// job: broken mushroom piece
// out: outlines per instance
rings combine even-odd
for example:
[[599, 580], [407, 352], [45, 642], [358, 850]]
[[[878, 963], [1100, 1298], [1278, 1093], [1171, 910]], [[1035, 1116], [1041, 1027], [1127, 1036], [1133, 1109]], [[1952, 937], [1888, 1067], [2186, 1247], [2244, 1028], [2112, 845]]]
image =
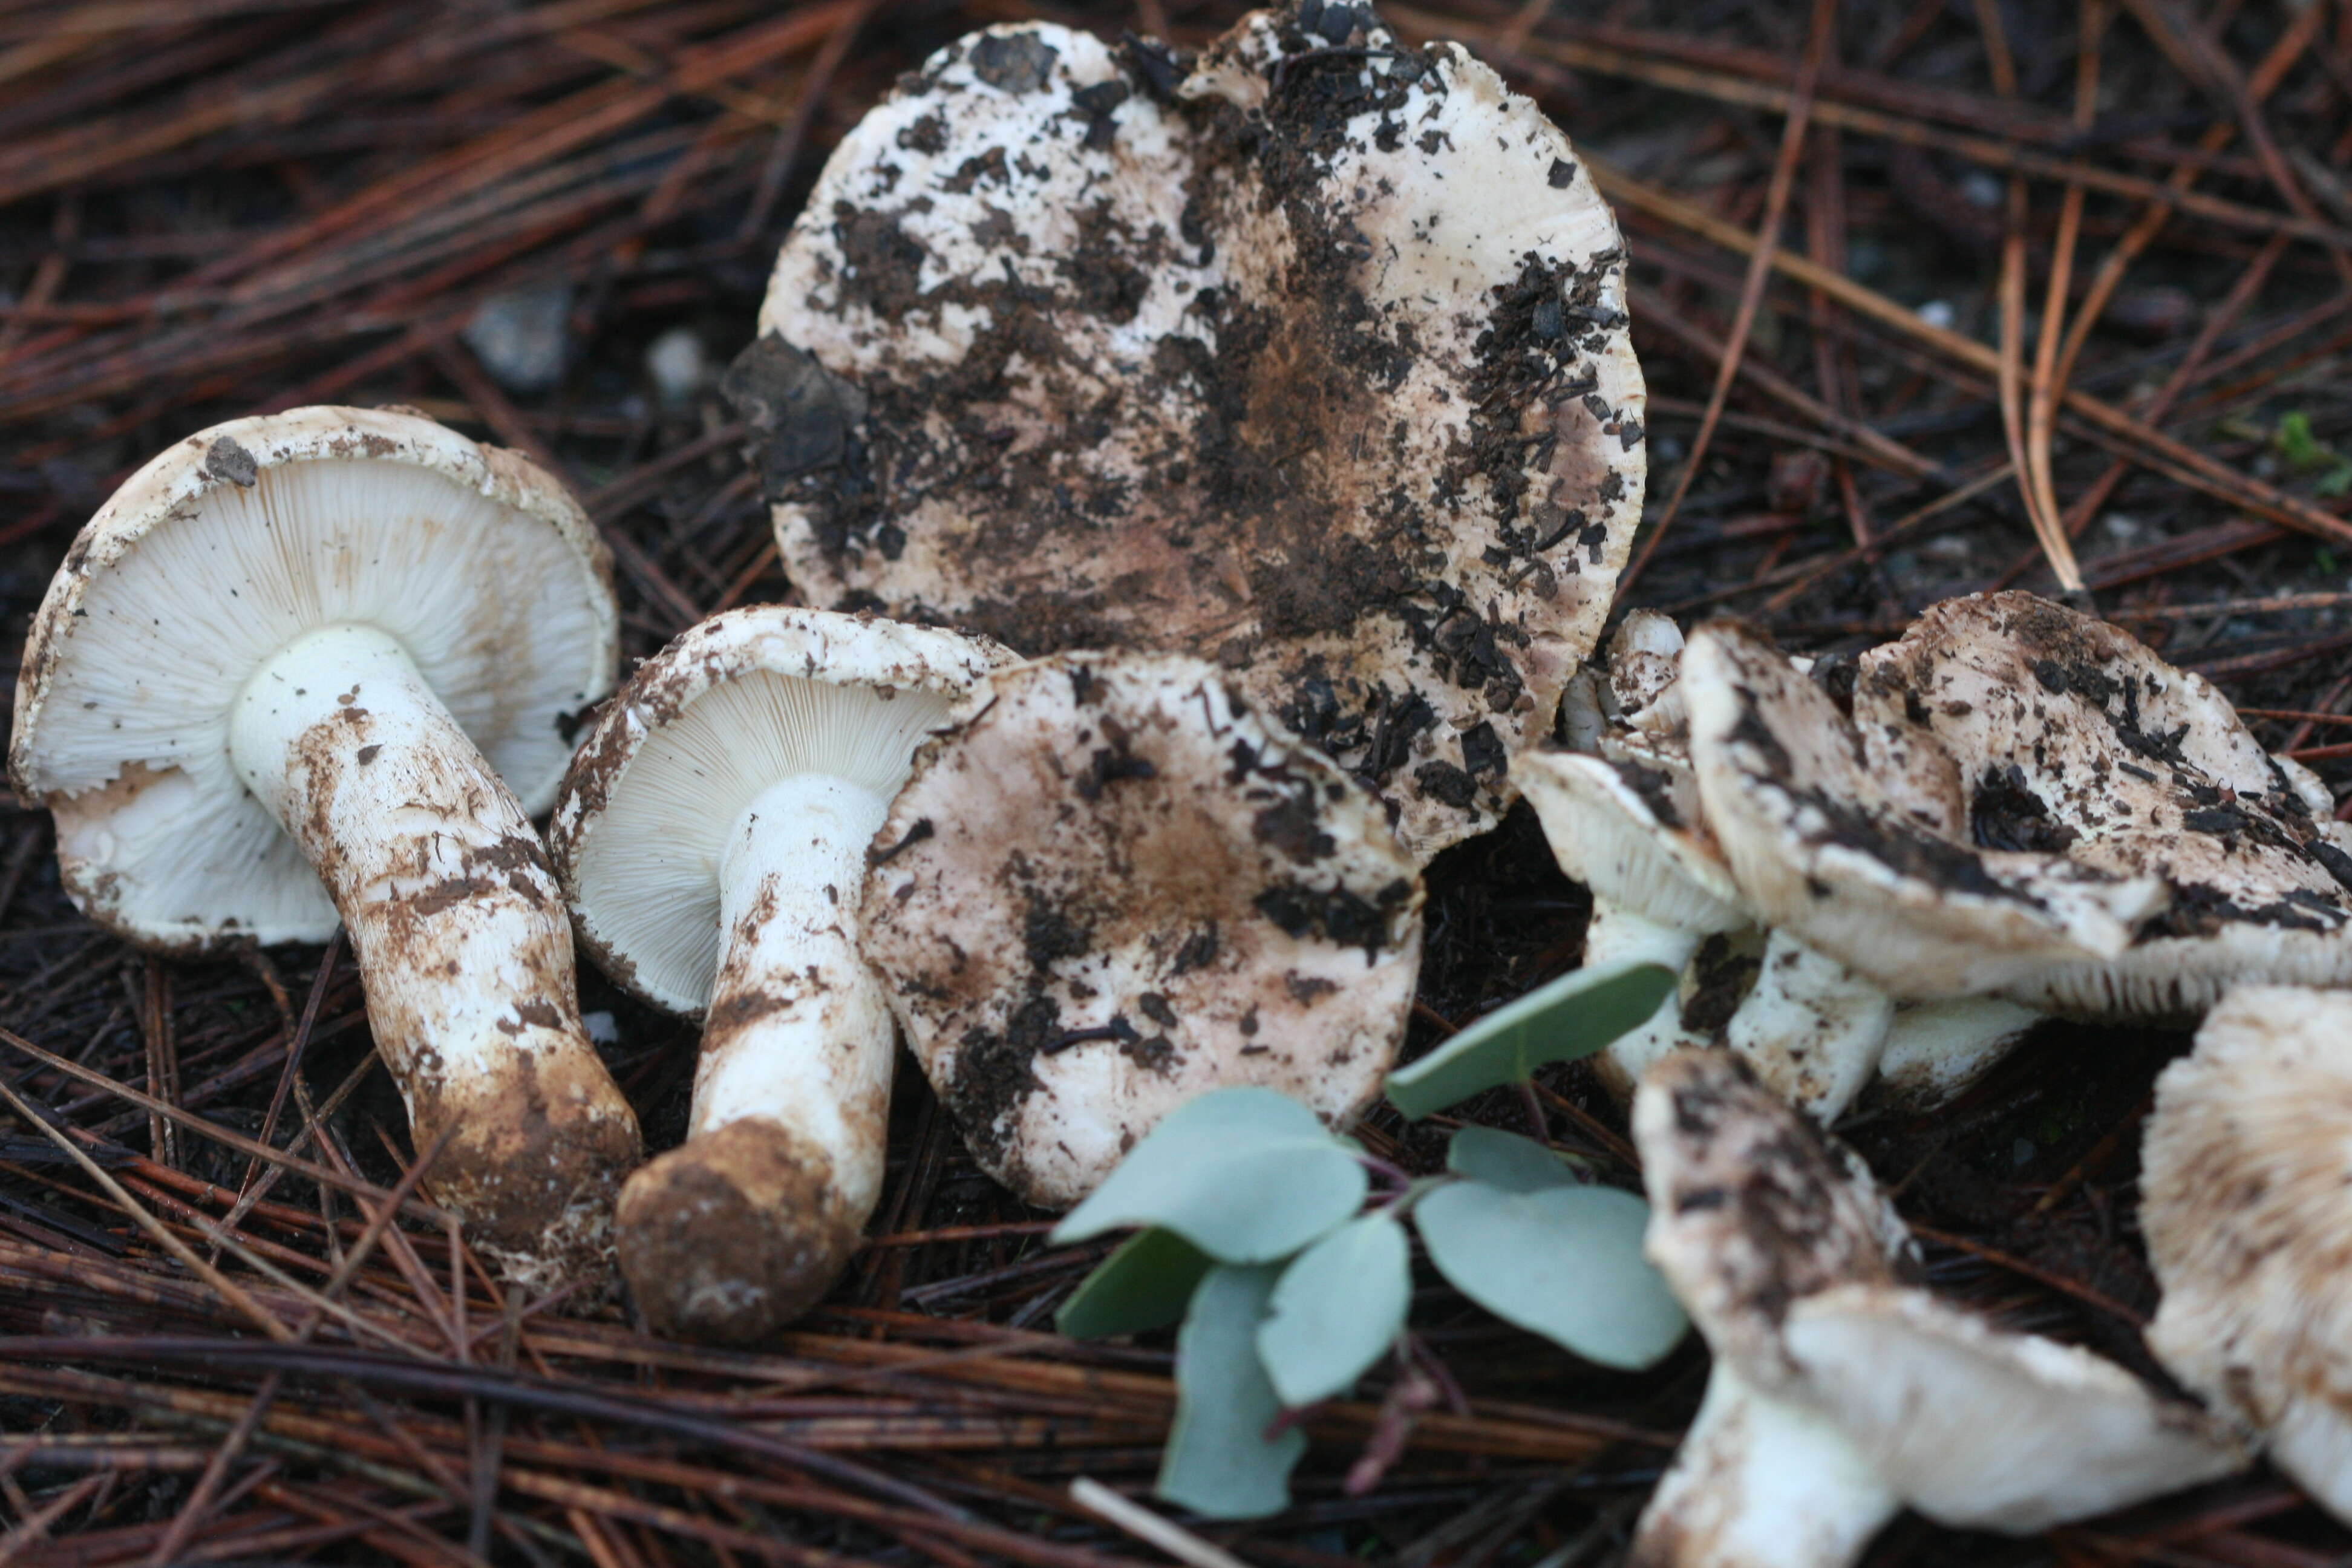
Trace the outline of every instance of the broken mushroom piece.
[[2328, 984], [2352, 979], [2352, 829], [2329, 820], [2327, 794], [2305, 771], [2266, 754], [2209, 683], [2168, 666], [2119, 629], [2021, 593], [1954, 600], [1930, 609], [1904, 638], [1861, 658], [1848, 714], [1753, 632], [1727, 625], [1701, 628], [1683, 661], [1693, 757], [1705, 811], [1741, 889], [1768, 919], [1871, 977], [1926, 997], [1995, 993], [2029, 1006], [2092, 1017], [2195, 1016], [2233, 980]]
[[730, 611], [694, 626], [642, 666], [601, 716], [563, 783], [549, 839], [583, 944], [606, 973], [652, 1005], [705, 1018], [686, 1142], [639, 1169], [622, 1188], [615, 1227], [621, 1268], [640, 1309], [658, 1330], [731, 1343], [761, 1340], [820, 1299], [857, 1245], [882, 1184], [894, 1036], [884, 990], [856, 952], [855, 933], [868, 846], [922, 741], [981, 675], [1011, 656], [984, 638], [823, 611], [768, 606]]
[[1948, 1526], [2023, 1535], [2228, 1474], [2246, 1462], [2220, 1425], [2188, 1405], [2158, 1400], [2125, 1370], [2077, 1348], [2000, 1329], [1917, 1288], [1914, 1247], [1862, 1163], [1760, 1086], [1738, 1059], [1722, 1052], [1677, 1052], [1643, 1077], [1633, 1116], [1652, 1209], [1646, 1249], [1705, 1335], [1716, 1358], [1699, 1415], [1639, 1523], [1629, 1561], [1642, 1568], [1843, 1568], [1903, 1506]]
[[575, 716], [612, 685], [618, 625], [606, 554], [592, 525], [555, 480], [524, 459], [404, 413], [320, 406], [236, 420], [181, 441], [129, 479], [79, 534], [37, 615], [19, 679], [11, 767], [20, 788], [55, 812], [64, 883], [80, 909], [133, 942], [191, 953], [235, 942], [324, 941], [341, 920], [360, 963], [373, 1039], [405, 1100], [419, 1148], [451, 1134], [428, 1179], [436, 1200], [467, 1218], [483, 1247], [533, 1289], [600, 1266], [614, 1190], [639, 1152], [635, 1117], [585, 1037], [578, 1012], [569, 920], [529, 816], [547, 805], [562, 773]]
[[1215, 661], [1245, 698], [1381, 791], [1416, 860], [1491, 825], [1508, 801], [1507, 758], [1549, 728], [1564, 683], [1597, 641], [1641, 511], [1645, 395], [1627, 334], [1623, 243], [1613, 216], [1559, 129], [1456, 44], [1404, 47], [1365, 5], [1307, 1], [1249, 15], [1197, 57], [1040, 23], [995, 26], [941, 49], [841, 141], [779, 258], [754, 344], [728, 380], [750, 417], [787, 569], [815, 601], [971, 626], [1033, 655], [1068, 649], [1174, 650]]
[[2347, 1221], [2343, 1197], [2352, 1178], [2352, 994], [2245, 985], [2231, 990], [2206, 1018], [2192, 1055], [2171, 1063], [2159, 1079], [2142, 1155], [2140, 1222], [2163, 1298], [2147, 1341], [2160, 1362], [2187, 1386], [2263, 1438], [2269, 1457], [2340, 1520], [2352, 1520], [2352, 1302], [2342, 1263]]
[[975, 693], [957, 726], [927, 746], [876, 841], [860, 939], [915, 1052], [982, 1167], [1028, 1202], [1055, 1209], [1076, 1204], [1169, 1111], [1211, 1089], [1244, 1083], [1276, 1089], [1344, 1126], [1377, 1095], [1402, 1037], [1417, 974], [1423, 894], [1414, 865], [1388, 829], [1378, 800], [1326, 758], [1252, 708], [1212, 666], [1176, 656], [1067, 654], [1003, 670]]

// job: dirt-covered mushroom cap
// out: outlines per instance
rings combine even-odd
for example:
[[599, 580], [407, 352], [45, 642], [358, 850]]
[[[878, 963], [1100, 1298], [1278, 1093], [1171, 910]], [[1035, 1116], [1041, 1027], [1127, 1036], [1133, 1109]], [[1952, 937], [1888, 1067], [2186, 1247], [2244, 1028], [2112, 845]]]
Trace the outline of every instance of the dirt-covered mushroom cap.
[[1622, 236], [1564, 134], [1456, 45], [1403, 49], [1365, 6], [1308, 1], [1250, 16], [1195, 59], [1043, 24], [996, 26], [942, 49], [842, 141], [780, 257], [754, 345], [730, 379], [762, 434], [759, 454], [789, 571], [815, 602], [948, 621], [992, 634], [1026, 653], [1098, 647], [1176, 650], [1217, 661], [1244, 695], [1381, 789], [1417, 858], [1486, 826], [1507, 801], [1507, 756], [1549, 728], [1564, 682], [1596, 642], [1639, 515], [1645, 468], [1643, 386], [1627, 339]]
[[1860, 1158], [1795, 1113], [1737, 1058], [1722, 1051], [1681, 1051], [1666, 1057], [1643, 1075], [1632, 1120], [1654, 1215], [1646, 1249], [1717, 1353], [1738, 1361], [1752, 1377], [1773, 1382], [1789, 1373], [1778, 1334], [1790, 1303], [1843, 1283], [1895, 1286], [1917, 1278], [1916, 1248]]
[[1686, 642], [1677, 623], [1659, 611], [1639, 609], [1630, 612], [1609, 641], [1607, 664], [1610, 693], [1620, 718], [1632, 729], [1652, 736], [1678, 738], [1686, 731], [1686, 717], [1678, 689], [1680, 654]]
[[1991, 991], [2071, 960], [2107, 960], [2128, 948], [2136, 924], [2163, 906], [2165, 891], [2153, 878], [2111, 879], [2050, 853], [1979, 847], [1969, 834], [1969, 802], [1955, 759], [1916, 724], [1855, 726], [1822, 687], [1798, 670], [1759, 634], [1732, 624], [1699, 627], [1685, 654], [1683, 687], [1691, 721], [1691, 753], [1706, 815], [1740, 887], [1763, 916], [1906, 996], [1939, 996]]
[[[985, 671], [1009, 661], [1010, 653], [987, 639], [863, 616], [755, 605], [701, 621], [638, 669], [584, 740], [549, 826], [550, 848], [566, 887], [582, 942], [604, 972], [644, 1000], [676, 1013], [699, 1016], [709, 1004], [722, 942], [720, 867], [735, 826], [756, 797], [784, 778], [806, 773], [839, 778], [887, 802], [905, 782], [915, 750]], [[853, 908], [860, 891], [839, 888], [838, 899]]]
[[2121, 630], [2027, 595], [2007, 594], [1949, 601], [1928, 611], [1905, 637], [1860, 659], [1850, 720], [1746, 633], [1713, 628], [1695, 643], [1685, 679], [1701, 794], [1741, 885], [1768, 915], [1855, 967], [1917, 995], [1993, 990], [2026, 1005], [2093, 1016], [2194, 1015], [2235, 979], [2326, 984], [2352, 977], [2352, 831], [2328, 819], [2326, 793], [2303, 771], [2268, 756], [2207, 681], [2170, 668]]
[[1249, 1083], [1277, 1089], [1343, 1125], [1376, 1096], [1402, 1035], [1420, 952], [1422, 888], [1374, 795], [1241, 698], [1211, 665], [1175, 656], [1061, 654], [999, 673], [975, 693], [961, 726], [929, 743], [874, 844], [861, 938], [914, 1050], [983, 1167], [1030, 1202], [1058, 1208], [1082, 1199], [1168, 1110], [1212, 1088]]
[[2340, 1519], [2352, 1520], [2352, 1281], [2344, 1262], [2352, 1247], [2352, 994], [2249, 985], [2234, 989], [2207, 1016], [2192, 1055], [2172, 1063], [2159, 1079], [2143, 1153], [2141, 1225], [2163, 1297], [2147, 1338], [2153, 1352], [2184, 1384], [2264, 1438], [2271, 1458]]
[[10, 767], [20, 790], [52, 808], [66, 888], [90, 917], [139, 942], [195, 952], [226, 941], [323, 941], [337, 926], [336, 908], [301, 849], [239, 776], [227, 741], [235, 707], [259, 666], [306, 632], [348, 623], [379, 627], [398, 640], [457, 723], [530, 814], [546, 810], [568, 761], [576, 715], [611, 689], [618, 653], [608, 553], [583, 512], [555, 480], [514, 453], [477, 444], [423, 417], [383, 410], [316, 407], [231, 421], [176, 443], [127, 480], [78, 536], [36, 616], [19, 674]]
[[1643, 1079], [1633, 1119], [1652, 1205], [1647, 1250], [1706, 1336], [1717, 1360], [1696, 1423], [1642, 1519], [1629, 1561], [1642, 1568], [1844, 1568], [1903, 1505], [1951, 1525], [2024, 1534], [2226, 1474], [2245, 1460], [2224, 1429], [2188, 1405], [2159, 1400], [2124, 1370], [2074, 1347], [2006, 1331], [1947, 1305], [1916, 1285], [1916, 1252], [1899, 1220], [1856, 1157], [1823, 1137], [1725, 1052], [1684, 1051], [1664, 1058]]
[[1765, 931], [1734, 880], [1706, 819], [1685, 743], [1678, 666], [1684, 638], [1669, 619], [1638, 611], [1611, 641], [1605, 698], [1585, 671], [1596, 708], [1578, 752], [1547, 744], [1513, 759], [1513, 777], [1536, 811], [1561, 868], [1593, 891], [1585, 962], [1644, 960], [1684, 971], [1679, 989], [1643, 1026], [1619, 1037], [1593, 1059], [1605, 1085], [1623, 1098], [1650, 1063], [1672, 1049], [1717, 1043], [1741, 1055], [1774, 1091], [1823, 1121], [1833, 1121], [1883, 1068], [1888, 1098], [1922, 1109], [1949, 1099], [1996, 1061], [2037, 1016], [2011, 1004], [1978, 997], [1899, 1008], [1886, 989], [1780, 931]]

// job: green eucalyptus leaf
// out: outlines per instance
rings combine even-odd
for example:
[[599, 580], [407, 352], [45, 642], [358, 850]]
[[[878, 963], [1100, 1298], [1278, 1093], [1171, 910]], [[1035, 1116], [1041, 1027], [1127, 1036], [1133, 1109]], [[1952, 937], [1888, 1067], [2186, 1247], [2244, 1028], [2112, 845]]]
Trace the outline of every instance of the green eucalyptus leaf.
[[1280, 1510], [1288, 1501], [1287, 1477], [1307, 1447], [1306, 1436], [1294, 1427], [1269, 1441], [1265, 1431], [1281, 1412], [1280, 1401], [1259, 1359], [1256, 1339], [1282, 1268], [1264, 1264], [1253, 1267], [1221, 1266], [1212, 1268], [1196, 1290], [1177, 1341], [1178, 1407], [1156, 1483], [1157, 1495], [1210, 1519], [1256, 1519]]
[[1404, 1326], [1411, 1296], [1410, 1243], [1402, 1225], [1389, 1213], [1375, 1213], [1350, 1222], [1320, 1239], [1289, 1264], [1273, 1291], [1270, 1315], [1256, 1333], [1259, 1356], [1285, 1407], [1297, 1408], [1343, 1394], [1390, 1347]]
[[1674, 972], [1654, 963], [1631, 961], [1573, 971], [1474, 1021], [1427, 1056], [1388, 1078], [1386, 1097], [1408, 1118], [1418, 1119], [1488, 1089], [1530, 1078], [1536, 1067], [1590, 1055], [1649, 1020], [1678, 982]]
[[1419, 1202], [1413, 1216], [1433, 1263], [1456, 1289], [1497, 1316], [1600, 1364], [1632, 1371], [1653, 1363], [1675, 1346], [1687, 1322], [1663, 1278], [1640, 1254], [1648, 1205], [1630, 1194], [1596, 1186], [1560, 1186], [1515, 1193], [1478, 1181], [1464, 1181], [1433, 1191]]
[[1180, 1321], [1197, 1285], [1214, 1261], [1173, 1232], [1154, 1228], [1141, 1231], [1117, 1248], [1086, 1279], [1057, 1311], [1055, 1321], [1060, 1331], [1074, 1338], [1087, 1339], [1147, 1331]]
[[1457, 1130], [1448, 1144], [1447, 1167], [1455, 1173], [1510, 1192], [1529, 1193], [1550, 1187], [1578, 1185], [1580, 1179], [1570, 1159], [1531, 1139], [1496, 1129], [1466, 1125]]
[[1220, 1262], [1237, 1264], [1270, 1262], [1291, 1255], [1355, 1214], [1364, 1200], [1369, 1178], [1354, 1152], [1327, 1131], [1311, 1110], [1269, 1089], [1236, 1087], [1213, 1091], [1174, 1110], [1131, 1151], [1100, 1187], [1056, 1226], [1050, 1239], [1064, 1244], [1126, 1226], [1159, 1226], [1174, 1232]]

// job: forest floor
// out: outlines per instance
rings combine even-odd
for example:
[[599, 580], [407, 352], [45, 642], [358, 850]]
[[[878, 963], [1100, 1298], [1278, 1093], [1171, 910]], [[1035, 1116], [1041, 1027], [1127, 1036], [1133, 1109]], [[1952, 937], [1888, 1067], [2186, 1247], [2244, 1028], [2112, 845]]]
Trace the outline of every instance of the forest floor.
[[[2068, 534], [2090, 603], [2236, 700], [2264, 742], [2352, 789], [2352, 11], [2227, 0], [2104, 3], [1426, 0], [1383, 8], [1407, 40], [1462, 39], [1567, 129], [1616, 205], [1631, 247], [1634, 338], [1650, 384], [1650, 526], [1627, 603], [1761, 622], [1794, 651], [1867, 648], [1940, 597], [2004, 584], [2055, 591], [2048, 543]], [[1173, 1403], [1167, 1338], [1080, 1345], [1051, 1333], [1052, 1310], [1108, 1244], [1066, 1248], [975, 1168], [917, 1071], [900, 1073], [884, 1206], [835, 1298], [763, 1354], [708, 1352], [641, 1333], [624, 1310], [508, 1297], [444, 1231], [394, 1223], [306, 1342], [279, 1345], [152, 1239], [172, 1229], [272, 1313], [298, 1321], [413, 1155], [341, 944], [185, 963], [142, 954], [89, 924], [60, 892], [47, 814], [0, 795], [0, 1077], [75, 1146], [0, 1111], [0, 1564], [185, 1562], [889, 1563], [1092, 1568], [1163, 1559], [1070, 1499], [1081, 1475], [1145, 1498]], [[827, 151], [901, 72], [968, 29], [1027, 16], [1202, 44], [1241, 13], [1238, 4], [696, 0], [0, 0], [0, 627], [11, 651], [74, 532], [121, 480], [163, 446], [221, 418], [302, 404], [401, 404], [532, 455], [574, 486], [614, 552], [631, 658], [717, 609], [789, 594], [717, 370], [751, 340], [769, 268]], [[1253, 1564], [1549, 1567], [1611, 1563], [1698, 1400], [1706, 1358], [1695, 1341], [1647, 1374], [1606, 1373], [1496, 1322], [1423, 1270], [1412, 1312], [1468, 1400], [1420, 1419], [1400, 1460], [1363, 1496], [1342, 1484], [1380, 1416], [1387, 1373], [1315, 1415], [1292, 1509], [1262, 1523], [1193, 1527]], [[2137, 1134], [2156, 1073], [2188, 1037], [2051, 1024], [1958, 1105], [1925, 1120], [1860, 1109], [1842, 1129], [1895, 1191], [1943, 1291], [2155, 1374], [2138, 1337], [2156, 1296], [2135, 1223]], [[1524, 810], [1431, 868], [1428, 954], [1409, 1053], [1577, 963], [1587, 907]], [[1870, 1550], [1871, 1564], [2129, 1563], [2305, 1568], [2352, 1561], [2352, 1535], [2261, 1469], [2115, 1517], [2015, 1542], [1900, 1521]], [[694, 1033], [583, 973], [585, 1008], [611, 1020], [610, 1061], [658, 1148], [680, 1135]], [[1574, 1065], [1540, 1079], [1544, 1134], [1634, 1185], [1622, 1111]], [[1441, 1159], [1440, 1130], [1375, 1112], [1364, 1138], [1410, 1168]], [[1462, 1114], [1529, 1131], [1527, 1100], [1500, 1090]]]

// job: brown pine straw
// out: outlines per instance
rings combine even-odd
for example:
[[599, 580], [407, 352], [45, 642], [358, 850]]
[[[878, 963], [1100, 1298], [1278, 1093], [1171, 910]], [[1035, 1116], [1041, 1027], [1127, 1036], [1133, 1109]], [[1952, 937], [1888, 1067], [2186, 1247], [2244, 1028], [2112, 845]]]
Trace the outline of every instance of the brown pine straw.
[[1779, 247], [1780, 233], [1800, 156], [1803, 150], [1814, 85], [1834, 35], [1836, 0], [1814, 0], [1806, 54], [1787, 115], [1738, 309], [1699, 428], [1677, 470], [1676, 480], [1646, 538], [1620, 579], [1620, 592], [1630, 592], [1664, 536], [1701, 467], [1735, 377]]

